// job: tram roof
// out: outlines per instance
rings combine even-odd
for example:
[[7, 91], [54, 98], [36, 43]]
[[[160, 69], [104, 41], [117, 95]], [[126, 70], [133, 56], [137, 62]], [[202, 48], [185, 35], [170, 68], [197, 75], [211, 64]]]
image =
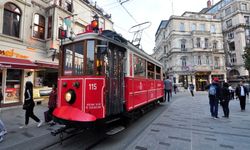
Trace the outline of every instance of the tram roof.
[[130, 50], [134, 52], [145, 59], [146, 59], [151, 62], [160, 66], [162, 66], [161, 62], [158, 61], [144, 51], [133, 44], [124, 38], [119, 34], [113, 31], [109, 30], [104, 30], [101, 34], [97, 33], [92, 33], [94, 32], [89, 33], [85, 33], [83, 34], [77, 35], [77, 37], [72, 41], [68, 39], [67, 38], [64, 42], [63, 40], [63, 45], [64, 45], [77, 42], [82, 40], [89, 39], [97, 39], [111, 42], [115, 44]]

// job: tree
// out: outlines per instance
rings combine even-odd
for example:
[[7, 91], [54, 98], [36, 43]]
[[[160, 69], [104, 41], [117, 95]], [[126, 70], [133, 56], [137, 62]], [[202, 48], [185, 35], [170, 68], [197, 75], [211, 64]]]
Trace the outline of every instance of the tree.
[[245, 69], [248, 70], [249, 76], [250, 78], [250, 45], [247, 45], [245, 48], [244, 54], [242, 56], [244, 61]]

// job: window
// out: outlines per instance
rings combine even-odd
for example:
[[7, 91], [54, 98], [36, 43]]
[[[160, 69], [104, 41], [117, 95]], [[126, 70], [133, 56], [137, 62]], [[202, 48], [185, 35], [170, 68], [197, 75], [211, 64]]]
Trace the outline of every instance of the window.
[[68, 12], [72, 12], [72, 1], [70, 0], [65, 0], [65, 10], [70, 11]]
[[148, 78], [150, 79], [154, 79], [155, 77], [154, 78], [155, 72], [155, 65], [149, 62], [148, 61], [147, 66]]
[[201, 42], [200, 44], [201, 40], [200, 38], [197, 38], [196, 42], [196, 46], [197, 48], [201, 48]]
[[83, 42], [78, 42], [80, 43], [76, 43], [75, 46], [75, 54], [74, 58], [75, 56], [74, 60], [75, 58], [74, 63], [74, 74], [77, 75], [82, 75], [84, 72], [84, 51]]
[[180, 23], [180, 31], [183, 31], [181, 32], [185, 31], [184, 23]]
[[247, 4], [243, 3], [241, 5], [241, 9], [242, 11], [246, 11], [247, 9]]
[[214, 69], [219, 69], [219, 57], [215, 57], [214, 60], [215, 60], [214, 65]]
[[201, 62], [201, 56], [198, 56], [198, 60], [197, 64], [199, 65], [203, 64]]
[[232, 20], [230, 19], [231, 20], [226, 21], [227, 28], [232, 27]]
[[93, 75], [94, 73], [94, 54], [95, 50], [94, 45], [95, 47], [94, 43], [95, 44], [94, 40], [88, 40], [87, 43], [87, 68], [86, 68], [87, 70], [86, 74], [89, 75]]
[[217, 49], [217, 41], [213, 41], [213, 49]]
[[250, 25], [250, 23], [249, 16], [244, 16], [245, 19], [245, 23], [248, 25]]
[[6, 3], [4, 6], [4, 10], [3, 27], [3, 34], [9, 35], [10, 36], [19, 37], [20, 31], [20, 27], [21, 13], [20, 9], [15, 5], [12, 3]]
[[47, 27], [48, 25], [47, 32], [47, 38], [51, 38], [52, 30], [52, 16], [50, 16], [49, 15], [48, 20]]
[[209, 65], [209, 56], [206, 56], [206, 64]]
[[231, 14], [231, 7], [230, 7], [226, 9], [225, 10], [225, 14], [226, 16], [230, 14]]
[[103, 18], [99, 18], [99, 28], [103, 30], [105, 30], [105, 26], [104, 19]]
[[228, 35], [228, 39], [233, 39], [234, 37], [234, 33], [233, 32], [229, 32]]
[[182, 57], [181, 59], [182, 63], [182, 67], [186, 67], [187, 65], [187, 61], [186, 63], [187, 59], [186, 57]]
[[186, 41], [187, 40], [183, 39], [181, 41], [181, 51], [186, 51]]
[[250, 29], [246, 29], [245, 32], [246, 37], [249, 39], [250, 37]]
[[233, 64], [237, 62], [236, 55], [237, 54], [230, 54], [230, 62]]
[[210, 28], [211, 32], [212, 33], [216, 33], [216, 29], [215, 25], [211, 25], [211, 30]]
[[235, 51], [235, 43], [234, 42], [230, 42], [229, 45], [229, 50], [231, 51]]
[[134, 69], [134, 76], [146, 77], [146, 61], [143, 59], [135, 55], [134, 55], [133, 59]]
[[206, 49], [209, 48], [209, 41], [206, 37], [205, 39], [205, 47]]
[[161, 79], [161, 68], [157, 66], [156, 67], [156, 79]]
[[42, 16], [38, 14], [35, 14], [34, 19], [33, 35], [33, 37], [41, 39], [44, 39], [45, 31], [45, 18]]
[[195, 31], [196, 29], [196, 24], [192, 24], [191, 29], [191, 31]]
[[205, 30], [205, 24], [200, 24], [200, 31], [204, 32]]
[[167, 46], [164, 46], [164, 54], [166, 54], [167, 50]]

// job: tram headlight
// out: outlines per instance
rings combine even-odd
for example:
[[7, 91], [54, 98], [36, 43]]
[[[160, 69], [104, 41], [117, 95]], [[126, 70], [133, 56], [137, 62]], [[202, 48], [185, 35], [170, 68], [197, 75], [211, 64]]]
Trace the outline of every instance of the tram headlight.
[[76, 99], [76, 95], [74, 90], [71, 89], [69, 90], [65, 93], [64, 97], [67, 102], [67, 103], [72, 104], [74, 103]]

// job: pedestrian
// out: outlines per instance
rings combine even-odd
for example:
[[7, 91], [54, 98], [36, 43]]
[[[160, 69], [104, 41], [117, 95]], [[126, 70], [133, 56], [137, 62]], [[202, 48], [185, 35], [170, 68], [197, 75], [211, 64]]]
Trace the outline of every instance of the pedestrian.
[[223, 87], [221, 89], [221, 93], [220, 102], [223, 109], [224, 114], [225, 115], [221, 117], [229, 118], [229, 108], [230, 94], [228, 83], [224, 82], [226, 83], [223, 83]]
[[228, 87], [230, 94], [230, 100], [233, 100], [234, 98], [234, 91], [235, 91], [231, 85]]
[[174, 84], [174, 92], [176, 95], [177, 91], [177, 86], [178, 85]]
[[192, 83], [189, 85], [189, 89], [192, 96], [194, 96], [194, 85]]
[[29, 122], [29, 117], [33, 119], [38, 123], [37, 127], [40, 127], [42, 125], [42, 121], [36, 116], [35, 116], [33, 111], [34, 109], [35, 104], [33, 98], [33, 86], [32, 82], [28, 81], [27, 81], [25, 86], [25, 90], [24, 97], [25, 98], [24, 102], [23, 109], [26, 110], [25, 115], [25, 125], [20, 127], [21, 128], [26, 128]]
[[243, 85], [243, 81], [240, 81], [240, 84], [237, 86], [236, 91], [236, 95], [239, 99], [240, 103], [241, 111], [245, 111], [246, 101], [246, 95], [248, 95], [249, 96], [247, 88]]
[[218, 81], [219, 83], [219, 79], [216, 77], [215, 77], [212, 82], [212, 83], [207, 86], [206, 88], [208, 89], [208, 93], [210, 108], [211, 117], [215, 118], [213, 119], [218, 119], [218, 105], [220, 97], [220, 87]]
[[[47, 121], [52, 120], [54, 108], [55, 110], [57, 103], [57, 86], [58, 85], [54, 84], [53, 83], [52, 90], [49, 97], [48, 105], [49, 111], [48, 109], [49, 120]], [[51, 121], [50, 125], [54, 125], [56, 123], [52, 122]]]
[[168, 103], [170, 100], [171, 91], [172, 87], [172, 83], [170, 79], [169, 80], [169, 76], [168, 75], [164, 81], [164, 85], [165, 95], [165, 100], [167, 95]]
[[[8, 133], [7, 132], [7, 131], [5, 126], [1, 119], [0, 120], [0, 142], [4, 141], [3, 140], [3, 136]], [[1, 89], [0, 92], [0, 103], [1, 105], [1, 101], [3, 100], [3, 95]]]

